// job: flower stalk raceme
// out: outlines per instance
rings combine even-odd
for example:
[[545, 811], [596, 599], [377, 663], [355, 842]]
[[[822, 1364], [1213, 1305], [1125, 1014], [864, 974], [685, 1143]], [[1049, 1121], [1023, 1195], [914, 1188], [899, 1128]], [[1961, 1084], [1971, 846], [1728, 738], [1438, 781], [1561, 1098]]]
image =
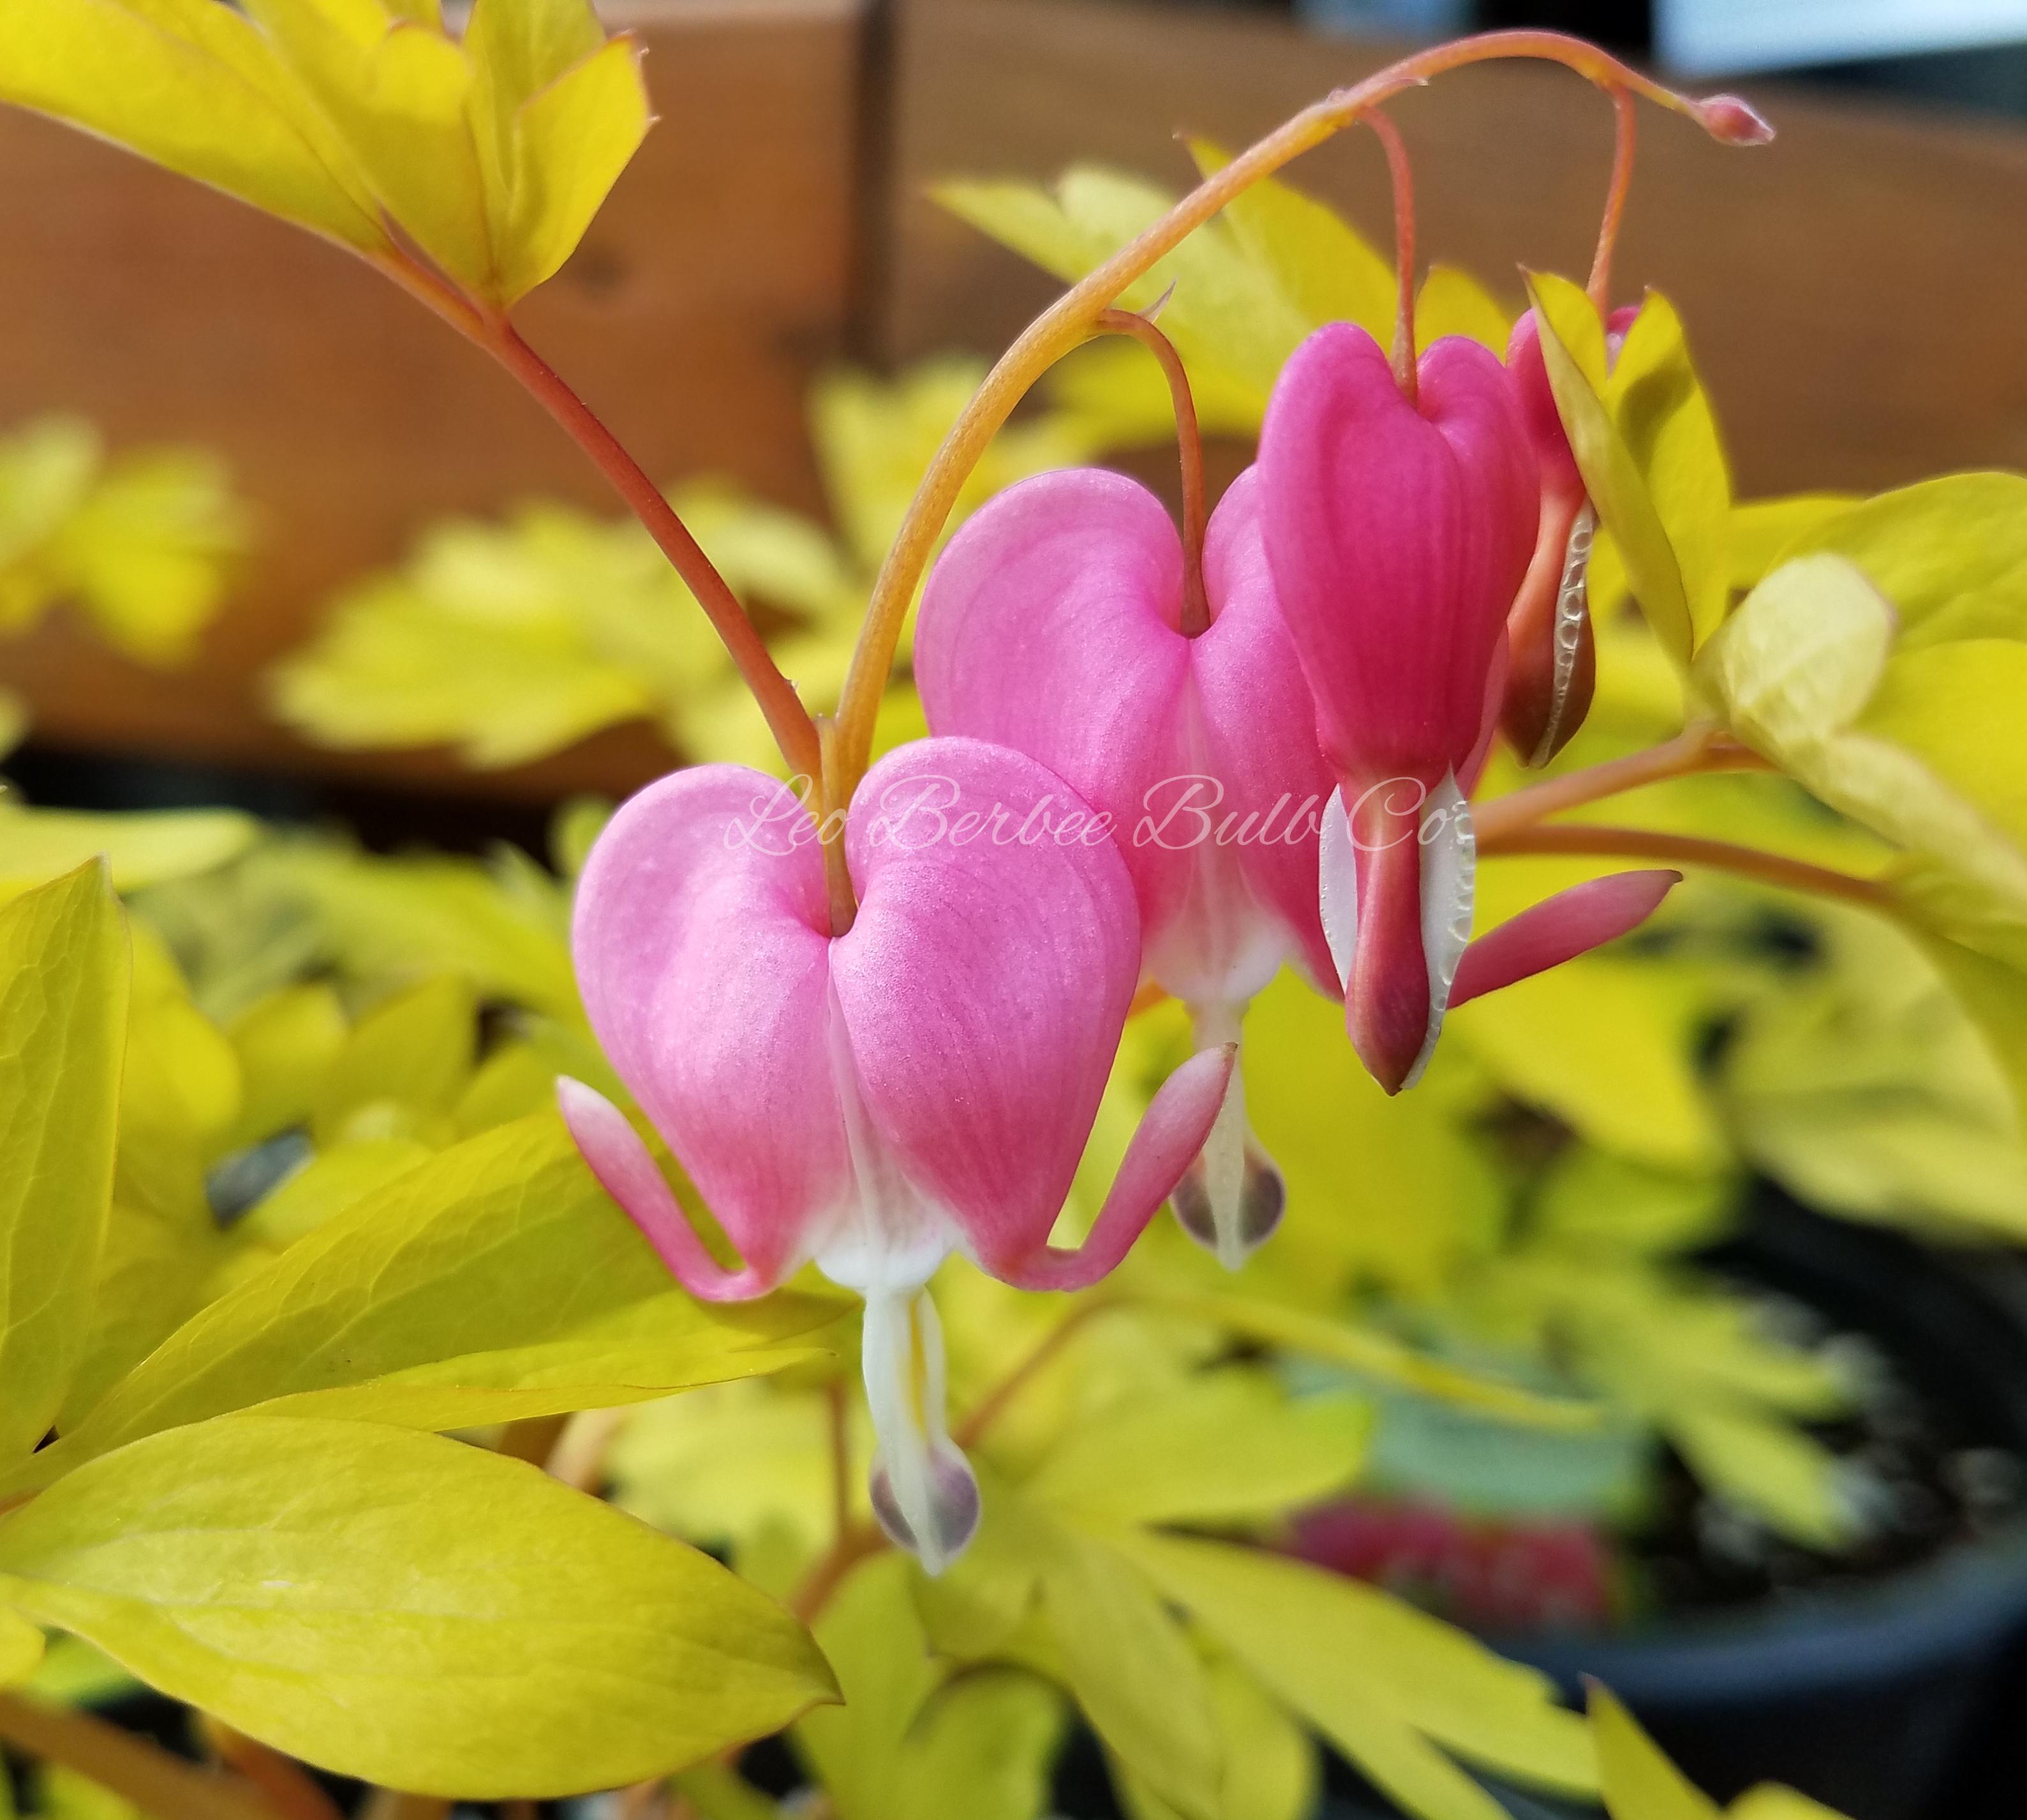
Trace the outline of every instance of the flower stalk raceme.
[[1080, 1289], [1116, 1265], [1195, 1157], [1225, 1096], [1233, 1052], [1218, 1047], [1193, 1056], [1156, 1095], [1084, 1245], [1065, 1252], [1048, 1244], [1094, 1119], [1140, 969], [1140, 931], [1132, 879], [1091, 809], [1054, 775], [1021, 754], [968, 738], [932, 738], [899, 749], [867, 775], [844, 816], [842, 837], [859, 897], [851, 928], [834, 934], [819, 841], [799, 800], [776, 781], [738, 766], [707, 765], [668, 776], [625, 804], [593, 849], [578, 886], [573, 945], [587, 1014], [618, 1073], [700, 1191], [742, 1261], [721, 1263], [697, 1235], [634, 1126], [593, 1089], [565, 1081], [563, 1112], [593, 1169], [691, 1293], [711, 1300], [763, 1295], [807, 1261], [866, 1300], [862, 1371], [880, 1442], [874, 1504], [888, 1533], [936, 1570], [966, 1544], [978, 1514], [976, 1484], [943, 1427], [941, 1339], [925, 1285], [953, 1251], [1017, 1287]]

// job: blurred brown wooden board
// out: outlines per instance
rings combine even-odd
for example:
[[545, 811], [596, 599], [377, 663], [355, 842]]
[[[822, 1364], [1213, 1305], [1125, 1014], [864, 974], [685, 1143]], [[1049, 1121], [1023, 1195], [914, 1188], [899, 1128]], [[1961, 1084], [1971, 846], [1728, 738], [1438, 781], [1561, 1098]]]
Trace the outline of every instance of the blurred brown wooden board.
[[[846, 347], [893, 361], [952, 346], [996, 353], [1056, 287], [926, 201], [925, 184], [947, 174], [1050, 177], [1078, 158], [1117, 164], [1182, 187], [1191, 172], [1179, 131], [1242, 142], [1388, 54], [1244, 13], [1095, 0], [903, 0], [892, 31], [869, 34], [855, 0], [631, 0], [661, 120], [574, 263], [525, 309], [526, 329], [659, 475], [723, 472], [788, 505], [819, 506], [802, 415], [808, 379]], [[336, 584], [394, 559], [432, 518], [544, 494], [609, 509], [599, 477], [490, 364], [342, 253], [57, 126], [0, 111], [0, 424], [54, 407], [83, 410], [118, 444], [197, 440], [222, 449], [263, 509], [261, 549], [194, 671], [160, 675], [114, 658], [59, 619], [31, 640], [0, 646], [0, 679], [29, 694], [46, 741], [532, 796], [635, 785], [666, 760], [645, 728], [617, 729], [536, 767], [474, 775], [442, 753], [326, 754], [299, 745], [262, 718], [254, 679], [312, 624]], [[1730, 150], [1649, 108], [1616, 290], [1660, 285], [1680, 305], [1733, 451], [1741, 493], [1889, 485], [1954, 467], [2027, 464], [2027, 131], [1833, 103], [1747, 83], [1781, 128], [1773, 147]], [[1521, 262], [1582, 273], [1610, 156], [1610, 109], [1567, 72], [1512, 65], [1460, 72], [1393, 105], [1416, 157], [1423, 257], [1461, 264], [1510, 293]], [[1389, 222], [1381, 158], [1356, 132], [1302, 161], [1290, 174], [1383, 239]]]
[[[260, 712], [257, 675], [313, 625], [334, 586], [397, 558], [425, 525], [448, 512], [491, 512], [536, 495], [618, 512], [600, 476], [503, 373], [363, 264], [336, 248], [57, 124], [0, 108], [0, 424], [60, 408], [92, 417], [116, 447], [178, 440], [218, 448], [260, 511], [258, 551], [191, 671], [157, 672], [114, 657], [59, 614], [30, 639], [0, 643], [0, 680], [30, 698], [38, 738], [52, 743], [441, 782], [463, 775], [447, 753], [324, 754], [301, 745]], [[640, 31], [659, 122], [569, 267], [520, 312], [523, 328], [658, 477], [722, 472], [785, 504], [814, 510], [821, 501], [803, 420], [808, 381], [841, 350], [853, 275], [861, 22], [857, 0], [632, 0], [607, 15]], [[541, 795], [634, 785], [666, 767], [666, 750], [642, 727], [604, 734], [537, 768], [471, 780], [474, 787]]]

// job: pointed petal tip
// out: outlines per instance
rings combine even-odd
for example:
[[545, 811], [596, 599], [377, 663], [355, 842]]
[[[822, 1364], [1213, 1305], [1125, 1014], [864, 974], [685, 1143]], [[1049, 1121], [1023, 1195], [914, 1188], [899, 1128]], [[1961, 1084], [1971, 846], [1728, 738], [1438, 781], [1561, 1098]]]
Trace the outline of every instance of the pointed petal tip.
[[558, 1075], [556, 1089], [559, 1110], [585, 1163], [610, 1197], [641, 1234], [684, 1289], [701, 1300], [717, 1302], [745, 1300], [766, 1293], [773, 1285], [752, 1269], [729, 1270], [710, 1255], [646, 1146], [623, 1112], [598, 1090], [570, 1076]]
[[1471, 943], [1460, 964], [1450, 1000], [1453, 1008], [1561, 964], [1631, 931], [1650, 916], [1684, 875], [1673, 869], [1656, 867], [1611, 874], [1572, 886], [1530, 907]]

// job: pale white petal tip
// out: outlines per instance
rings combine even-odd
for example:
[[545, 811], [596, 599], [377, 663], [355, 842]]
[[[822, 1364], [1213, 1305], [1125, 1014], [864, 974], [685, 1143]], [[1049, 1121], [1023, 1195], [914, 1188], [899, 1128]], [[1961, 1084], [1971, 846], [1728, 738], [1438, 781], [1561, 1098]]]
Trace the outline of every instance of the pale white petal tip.
[[916, 1556], [928, 1573], [939, 1574], [962, 1552], [976, 1532], [980, 1515], [980, 1489], [967, 1460], [949, 1438], [945, 1426], [944, 1348], [932, 1298], [914, 1287], [888, 1288], [868, 1293], [862, 1332], [862, 1367], [877, 1446], [870, 1492], [876, 1515], [888, 1538]]
[[1286, 1207], [1286, 1182], [1277, 1167], [1257, 1145], [1247, 1145], [1240, 1178], [1222, 1193], [1213, 1193], [1205, 1158], [1194, 1160], [1170, 1198], [1179, 1224], [1192, 1240], [1215, 1255], [1228, 1270], [1239, 1270], [1279, 1226]]
[[914, 1554], [929, 1574], [939, 1574], [965, 1550], [976, 1533], [980, 1515], [980, 1494], [977, 1481], [962, 1451], [947, 1441], [935, 1448], [928, 1459], [921, 1522], [918, 1528], [902, 1510], [884, 1463], [876, 1462], [870, 1486], [872, 1506], [882, 1530], [895, 1544]]

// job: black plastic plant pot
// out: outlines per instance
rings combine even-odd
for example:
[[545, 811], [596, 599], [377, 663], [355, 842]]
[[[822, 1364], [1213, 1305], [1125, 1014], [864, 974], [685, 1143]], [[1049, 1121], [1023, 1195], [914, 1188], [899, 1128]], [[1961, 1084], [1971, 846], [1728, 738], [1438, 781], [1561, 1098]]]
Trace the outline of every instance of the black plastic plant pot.
[[[1551, 1674], [1575, 1701], [1587, 1675], [1612, 1687], [1699, 1785], [1725, 1800], [1758, 1781], [1783, 1781], [1859, 1820], [1992, 1820], [2021, 1812], [2014, 1759], [2021, 1751], [2017, 1715], [2003, 1711], [2027, 1636], [2027, 1519], [2015, 1518], [1923, 1562], [1868, 1583], [1795, 1592], [1737, 1612], [1669, 1619], [1620, 1633], [1497, 1637], [1497, 1647]], [[1940, 1253], [1892, 1234], [1823, 1219], [1770, 1192], [1759, 1197], [1744, 1236], [1708, 1256], [1712, 1266], [1816, 1309], [1834, 1324], [1873, 1340], [1907, 1380], [1980, 1445], [2027, 1458], [2027, 1268], [2015, 1257]]]

